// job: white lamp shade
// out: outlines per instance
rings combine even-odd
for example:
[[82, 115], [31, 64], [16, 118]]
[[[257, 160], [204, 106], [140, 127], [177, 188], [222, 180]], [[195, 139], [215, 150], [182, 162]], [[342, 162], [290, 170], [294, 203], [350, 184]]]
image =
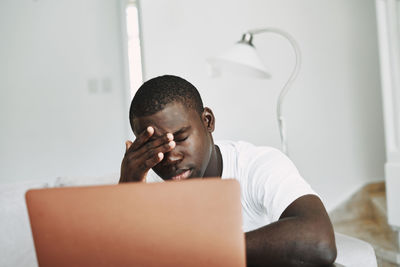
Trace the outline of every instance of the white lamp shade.
[[270, 78], [270, 74], [269, 74], [256, 51], [254, 47], [248, 44], [244, 43], [236, 43], [235, 45], [221, 55], [214, 58], [208, 60], [214, 69], [216, 71], [221, 73], [228, 72], [232, 74], [237, 74], [260, 78]]

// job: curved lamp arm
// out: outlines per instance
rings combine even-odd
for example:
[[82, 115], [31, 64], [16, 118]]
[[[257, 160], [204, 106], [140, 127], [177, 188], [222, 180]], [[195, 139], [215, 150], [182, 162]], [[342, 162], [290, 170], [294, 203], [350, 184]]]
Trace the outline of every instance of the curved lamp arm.
[[284, 153], [288, 155], [288, 149], [286, 131], [286, 127], [284, 118], [282, 114], [282, 105], [284, 98], [293, 82], [297, 76], [300, 69], [301, 63], [301, 52], [299, 46], [296, 41], [291, 35], [286, 32], [276, 28], [262, 28], [258, 29], [250, 30], [243, 35], [241, 42], [246, 42], [252, 45], [252, 37], [257, 34], [270, 32], [282, 36], [288, 40], [292, 46], [294, 50], [295, 54], [295, 65], [291, 74], [288, 80], [282, 89], [279, 95], [277, 105], [277, 118], [279, 129], [281, 141], [282, 149]]

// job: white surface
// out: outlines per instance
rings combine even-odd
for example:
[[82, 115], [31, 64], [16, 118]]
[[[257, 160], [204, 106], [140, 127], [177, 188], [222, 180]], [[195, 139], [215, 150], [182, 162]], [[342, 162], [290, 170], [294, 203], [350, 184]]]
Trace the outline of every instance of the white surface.
[[124, 152], [128, 129], [128, 109], [125, 96], [129, 94], [122, 81], [122, 69], [119, 9], [117, 0], [90, 0], [86, 1], [70, 0], [50, 1], [46, 0], [28, 1], [1, 0], [0, 5], [0, 118], [1, 125], [0, 138], [0, 183], [48, 178], [57, 176], [102, 175], [119, 171], [121, 161]]
[[56, 187], [73, 186], [79, 186], [100, 185], [105, 185], [118, 184], [119, 180], [119, 173], [115, 173], [117, 174], [112, 174], [103, 176], [95, 177], [58, 177], [56, 178], [54, 186]]
[[398, 207], [400, 200], [399, 190], [400, 186], [400, 30], [400, 2], [395, 0], [376, 0], [376, 6], [379, 37], [380, 61], [384, 112], [386, 149], [387, 160], [385, 166], [386, 189], [387, 195], [388, 217], [389, 223], [394, 226], [400, 227], [400, 210]]
[[372, 246], [368, 243], [358, 239], [338, 233], [335, 233], [335, 236], [337, 248], [337, 258], [335, 262], [347, 267], [377, 267], [377, 262], [374, 250]]
[[275, 118], [276, 99], [293, 66], [294, 54], [287, 40], [272, 34], [258, 35], [254, 43], [272, 76], [271, 80], [262, 80], [243, 78], [237, 76], [213, 79], [207, 75], [205, 60], [220, 53], [240, 38], [242, 33], [248, 29], [267, 27], [277, 27], [290, 33], [299, 43], [303, 56], [302, 70], [285, 100], [283, 111], [286, 121], [290, 155], [302, 175], [322, 197], [329, 211], [347, 197], [349, 192], [363, 184], [383, 179], [383, 167], [385, 155], [380, 88], [375, 11], [373, 0], [336, 1], [320, 0], [274, 0], [245, 2], [228, 0], [214, 1], [154, 0], [141, 2], [144, 55], [146, 79], [166, 73], [180, 75], [192, 82], [200, 91], [206, 105], [212, 108], [216, 117], [215, 139], [245, 140], [255, 144], [280, 147], [279, 134]]

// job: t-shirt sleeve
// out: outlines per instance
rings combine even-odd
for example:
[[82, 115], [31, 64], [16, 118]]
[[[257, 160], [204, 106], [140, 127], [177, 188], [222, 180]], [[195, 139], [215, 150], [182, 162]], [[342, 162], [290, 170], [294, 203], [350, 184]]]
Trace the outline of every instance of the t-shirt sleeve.
[[164, 180], [157, 175], [151, 168], [147, 174], [146, 179], [146, 183], [151, 183], [164, 182]]
[[317, 195], [306, 181], [302, 178], [297, 169], [290, 159], [280, 151], [276, 149], [271, 149], [267, 151], [260, 151], [254, 161], [253, 160], [252, 169], [254, 170], [252, 179], [255, 192], [257, 192], [257, 198], [270, 221], [273, 222], [278, 220], [285, 209], [293, 202], [300, 197], [305, 195], [312, 194]]

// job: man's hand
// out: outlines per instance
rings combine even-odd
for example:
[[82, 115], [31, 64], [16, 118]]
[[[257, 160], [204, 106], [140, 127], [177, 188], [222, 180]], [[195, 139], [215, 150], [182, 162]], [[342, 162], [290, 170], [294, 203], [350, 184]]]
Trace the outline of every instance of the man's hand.
[[172, 150], [176, 145], [173, 139], [173, 135], [169, 133], [152, 140], [150, 140], [154, 133], [154, 128], [150, 126], [137, 137], [134, 142], [128, 141], [126, 143], [126, 151], [121, 166], [121, 173], [119, 183], [136, 181], [137, 182], [141, 182], [145, 181], [146, 176], [149, 170], [163, 160], [164, 154]]

